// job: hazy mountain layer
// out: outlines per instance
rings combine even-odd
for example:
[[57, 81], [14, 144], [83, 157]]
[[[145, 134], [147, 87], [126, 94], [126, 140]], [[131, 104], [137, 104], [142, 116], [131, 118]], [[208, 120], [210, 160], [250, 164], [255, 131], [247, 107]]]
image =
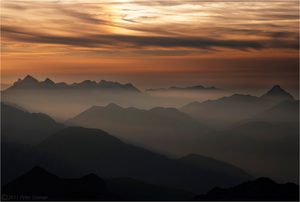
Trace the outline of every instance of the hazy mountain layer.
[[20, 79], [7, 89], [1, 92], [3, 101], [7, 102], [14, 103], [33, 112], [42, 112], [47, 114], [60, 121], [72, 118], [79, 113], [94, 105], [106, 105], [110, 103], [117, 103], [122, 106], [130, 107], [132, 106], [147, 109], [158, 106], [173, 107], [178, 107], [194, 100], [201, 100], [209, 98], [217, 98], [229, 94], [223, 92], [221, 93], [215, 90], [211, 91], [199, 91], [197, 90], [166, 93], [165, 92], [156, 94], [157, 93], [142, 92], [130, 83], [124, 84], [116, 82], [102, 80], [99, 82], [88, 80], [79, 83], [67, 84], [63, 82], [57, 83], [48, 78], [43, 81], [39, 81], [31, 76], [28, 76], [23, 79]]
[[86, 127], [102, 129], [124, 140], [158, 151], [168, 154], [177, 155], [185, 155], [191, 152], [190, 148], [196, 146], [192, 143], [196, 141], [201, 141], [201, 136], [212, 131], [210, 129], [188, 115], [173, 108], [167, 108], [157, 107], [149, 110], [145, 110], [134, 108], [123, 108], [114, 104], [110, 104], [104, 107], [95, 106], [81, 113], [68, 121], [67, 124], [72, 125], [77, 125]]
[[[233, 167], [229, 170], [223, 170], [223, 167], [217, 168], [213, 165], [218, 164], [217, 160], [211, 159], [202, 166], [197, 166], [180, 160], [172, 159], [160, 154], [156, 153], [125, 143], [101, 130], [76, 127], [72, 127], [63, 129], [53, 135], [48, 136], [46, 139], [36, 146], [32, 147], [24, 144], [20, 144], [14, 139], [10, 139], [9, 134], [4, 134], [7, 138], [6, 142], [2, 142], [2, 177], [2, 183], [7, 183], [27, 170], [31, 167], [38, 165], [46, 168], [50, 171], [63, 177], [79, 177], [87, 173], [94, 173], [104, 177], [132, 178], [154, 184], [163, 186], [196, 191], [206, 190], [216, 185], [225, 186], [243, 181], [243, 180], [251, 178], [246, 172]], [[35, 131], [35, 127], [42, 127], [43, 125], [36, 126], [40, 120], [34, 120], [35, 114], [20, 111], [27, 114], [27, 120], [31, 120], [33, 123], [28, 125], [28, 131]], [[14, 119], [7, 119], [9, 125], [14, 124], [15, 128], [18, 128], [19, 122], [14, 122]], [[9, 117], [14, 117], [6, 111], [5, 115]], [[22, 135], [25, 137], [28, 132]]]
[[26, 111], [22, 111], [25, 109], [19, 109], [14, 106], [8, 105], [1, 102], [1, 112], [2, 120], [1, 118], [2, 140], [4, 141], [15, 142], [19, 144], [35, 145], [39, 143], [51, 134], [59, 130], [64, 127], [62, 124], [56, 122], [52, 118], [45, 114], [39, 113], [30, 113]]
[[299, 110], [299, 106], [297, 101], [285, 101], [249, 119], [245, 120], [226, 130], [209, 134], [202, 138], [198, 143], [198, 152], [232, 163], [247, 170], [251, 173], [257, 176], [267, 176], [277, 180], [298, 182], [298, 170], [299, 156], [298, 152], [299, 146], [299, 120], [298, 116]]
[[197, 102], [194, 102], [184, 106], [180, 109], [183, 111], [203, 122], [215, 127], [222, 126], [227, 126], [237, 122], [251, 117], [277, 104], [284, 101], [293, 101], [294, 99], [291, 95], [280, 87], [277, 85], [263, 95], [259, 97], [249, 95], [245, 95], [235, 94], [231, 96], [225, 97], [215, 100], [209, 100], [201, 103]]
[[[77, 177], [86, 173], [92, 172], [104, 177], [128, 177], [144, 181], [150, 183], [163, 186], [177, 188], [192, 191], [200, 191], [209, 189], [217, 184], [220, 186], [226, 186], [240, 182], [251, 177], [243, 171], [237, 172], [231, 169], [233, 172], [224, 171], [221, 167], [219, 170], [210, 169], [206, 167], [196, 166], [180, 161], [168, 158], [162, 155], [125, 143], [101, 130], [75, 127], [65, 129], [50, 137], [38, 146], [38, 157], [39, 165], [46, 168], [50, 171], [62, 176]], [[217, 160], [211, 160], [212, 163]]]

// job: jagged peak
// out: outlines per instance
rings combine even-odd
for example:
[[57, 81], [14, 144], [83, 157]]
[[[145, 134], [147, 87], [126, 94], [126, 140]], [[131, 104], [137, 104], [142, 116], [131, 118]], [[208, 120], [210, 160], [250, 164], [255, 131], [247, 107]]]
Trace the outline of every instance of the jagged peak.
[[122, 84], [118, 82], [102, 80], [98, 83], [96, 81], [90, 80], [85, 80], [79, 83], [75, 82], [71, 84], [66, 84], [68, 83], [62, 82], [56, 83], [49, 78], [47, 78], [43, 81], [39, 81], [32, 76], [31, 75], [27, 75], [24, 79], [19, 79], [15, 82], [14, 82], [13, 86], [9, 87], [7, 90], [11, 89], [26, 88], [31, 88], [29, 89], [38, 88], [69, 88], [76, 89], [77, 87], [82, 88], [89, 89], [114, 90], [125, 90], [128, 92], [141, 92], [131, 83]]

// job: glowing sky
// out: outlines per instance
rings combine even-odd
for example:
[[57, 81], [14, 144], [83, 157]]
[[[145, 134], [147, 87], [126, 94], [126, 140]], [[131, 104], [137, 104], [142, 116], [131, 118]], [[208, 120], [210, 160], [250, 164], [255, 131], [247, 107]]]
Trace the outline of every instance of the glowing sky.
[[299, 2], [292, 0], [268, 0], [262, 1], [230, 0], [151, 0], [19, 0], [4, 0], [2, 4], [2, 83], [9, 83], [27, 74], [31, 74], [41, 78], [49, 76], [55, 80], [75, 81], [85, 79], [110, 79], [122, 81], [130, 81], [144, 87], [176, 85], [204, 84], [236, 88], [247, 87], [261, 87], [277, 83], [290, 88], [298, 88], [298, 58]]

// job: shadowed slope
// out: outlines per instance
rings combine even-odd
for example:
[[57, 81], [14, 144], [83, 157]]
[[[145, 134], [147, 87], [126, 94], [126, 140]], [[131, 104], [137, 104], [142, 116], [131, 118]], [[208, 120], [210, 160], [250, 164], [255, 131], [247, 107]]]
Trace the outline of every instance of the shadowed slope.
[[92, 172], [104, 177], [126, 177], [141, 180], [152, 184], [188, 190], [206, 190], [217, 184], [221, 186], [227, 186], [231, 184], [235, 184], [249, 178], [249, 175], [233, 175], [221, 170], [212, 170], [205, 168], [186, 164], [174, 159], [171, 159], [159, 154], [154, 153], [138, 147], [127, 144], [113, 137], [101, 130], [75, 127], [65, 129], [50, 137], [39, 145], [38, 149], [39, 153], [38, 159], [39, 165], [48, 169], [56, 174], [63, 176], [77, 177], [86, 173]]
[[278, 184], [275, 182], [267, 178], [259, 178], [258, 180], [246, 182], [234, 187], [222, 189], [223, 188], [215, 188], [204, 195], [199, 196], [195, 198], [196, 200], [211, 201], [299, 201], [299, 186], [293, 183], [282, 184]]
[[97, 176], [92, 174], [84, 176], [78, 179], [72, 179], [60, 178], [54, 175], [39, 167], [34, 167], [32, 170], [21, 176], [12, 182], [5, 185], [2, 189], [2, 193], [9, 196], [13, 196], [12, 200], [22, 200], [21, 196], [22, 197], [29, 197], [28, 200], [74, 200], [78, 201], [87, 200], [112, 200], [110, 199], [118, 200], [119, 198], [110, 193], [106, 185], [105, 181]]
[[51, 118], [45, 114], [39, 113], [31, 113], [18, 109], [15, 107], [1, 103], [1, 112], [2, 120], [1, 118], [2, 132], [2, 138], [7, 141], [20, 143], [25, 144], [33, 145], [39, 143], [51, 134], [63, 128], [63, 125], [56, 122]]

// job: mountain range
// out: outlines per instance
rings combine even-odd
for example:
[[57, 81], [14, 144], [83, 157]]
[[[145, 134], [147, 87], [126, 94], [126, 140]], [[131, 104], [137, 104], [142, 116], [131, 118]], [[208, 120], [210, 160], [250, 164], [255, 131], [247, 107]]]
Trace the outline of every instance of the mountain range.
[[193, 199], [199, 201], [238, 201], [254, 201], [258, 200], [263, 201], [295, 201], [299, 199], [299, 186], [293, 183], [279, 184], [268, 178], [260, 178], [253, 181], [248, 181], [240, 184], [234, 187], [226, 188], [222, 188], [216, 187], [205, 194], [196, 196], [192, 192], [188, 192], [183, 190], [173, 189], [147, 184], [133, 179], [127, 178], [103, 179], [94, 174], [89, 174], [79, 178], [62, 178], [50, 173], [44, 169], [39, 167], [34, 167], [33, 169], [19, 177], [13, 181], [3, 186], [2, 191], [2, 200], [37, 200], [66, 201], [70, 200], [75, 201], [83, 200], [88, 201], [96, 201], [127, 200], [125, 201], [134, 200], [157, 200], [183, 200], [188, 201]]
[[[23, 173], [31, 167], [38, 166], [45, 168], [56, 175], [68, 178], [80, 177], [89, 173], [94, 173], [102, 177], [109, 178], [128, 178], [159, 186], [181, 189], [198, 192], [207, 191], [216, 185], [223, 186], [233, 185], [253, 177], [242, 170], [232, 165], [210, 158], [199, 156], [193, 161], [200, 162], [204, 162], [194, 164], [183, 159], [174, 159], [124, 142], [101, 130], [76, 127], [69, 127], [63, 128], [44, 138], [41, 142], [31, 146], [21, 144], [14, 138], [10, 139], [9, 134], [2, 134], [6, 137], [6, 141], [2, 143], [2, 184], [5, 184]], [[18, 116], [17, 112], [10, 114], [6, 113], [5, 116], [11, 116], [10, 123], [4, 121], [4, 124], [15, 125], [16, 131], [20, 121], [14, 122], [14, 116]], [[35, 121], [35, 114], [28, 114], [27, 120]], [[28, 125], [34, 131], [38, 122], [36, 120], [36, 124]], [[223, 165], [218, 168], [217, 164]], [[28, 131], [26, 134], [32, 135]]]
[[294, 101], [293, 96], [284, 90], [280, 86], [276, 85], [267, 92], [260, 97], [249, 95], [236, 94], [227, 97], [223, 97], [219, 99], [205, 101], [201, 103], [199, 102], [195, 102], [185, 105], [180, 110], [188, 114], [209, 125], [213, 125], [215, 127], [222, 126], [226, 126], [251, 117], [272, 107], [281, 102], [286, 101]]
[[295, 201], [299, 200], [299, 186], [293, 183], [279, 184], [270, 179], [266, 178], [260, 178], [252, 181], [245, 182], [234, 187], [226, 188], [215, 188], [206, 194], [195, 197], [195, 200], [200, 201]]
[[39, 81], [31, 76], [27, 75], [24, 79], [20, 79], [7, 89], [1, 92], [2, 100], [7, 103], [14, 103], [32, 112], [43, 112], [60, 121], [68, 119], [74, 116], [85, 109], [96, 104], [106, 104], [112, 102], [121, 103], [128, 105], [137, 104], [146, 99], [147, 96], [142, 93], [135, 87], [131, 83], [123, 84], [116, 82], [102, 80], [98, 82], [87, 80], [79, 83], [67, 84], [63, 82], [60, 83], [56, 83], [49, 79], [45, 79], [44, 81]]
[[227, 162], [230, 162], [246, 170], [256, 176], [267, 176], [283, 182], [289, 181], [296, 182], [298, 181], [299, 157], [298, 153], [299, 145], [299, 101], [284, 101], [250, 118], [239, 122], [225, 129], [204, 135], [198, 143], [198, 148], [197, 152], [205, 154]]
[[207, 91], [214, 90], [220, 90], [213, 86], [209, 87], [207, 87], [200, 85], [196, 85], [194, 86], [182, 87], [172, 86], [168, 88], [154, 88], [146, 89], [146, 91], [151, 91], [149, 92], [158, 91], [198, 91], [209, 90]]
[[190, 149], [195, 141], [200, 141], [203, 135], [212, 131], [211, 129], [188, 115], [174, 108], [170, 108], [158, 107], [146, 110], [131, 107], [129, 108], [124, 108], [114, 104], [110, 104], [106, 106], [94, 106], [84, 111], [66, 122], [67, 125], [71, 125], [102, 129], [109, 132], [117, 137], [132, 143], [157, 151], [167, 154], [181, 156], [191, 152]]
[[97, 83], [96, 81], [86, 80], [79, 83], [67, 84], [63, 82], [57, 83], [48, 78], [47, 78], [43, 81], [39, 81], [35, 78], [29, 75], [28, 75], [23, 79], [19, 79], [10, 87], [5, 91], [28, 89], [53, 89], [51, 90], [58, 89], [72, 89], [77, 90], [81, 89], [90, 90], [118, 90], [132, 92], [140, 92], [137, 88], [132, 85], [131, 83], [123, 84], [117, 82], [102, 80], [101, 81]]
[[216, 184], [223, 186], [240, 182], [250, 177], [247, 173], [241, 170], [238, 172], [223, 172], [222, 167], [218, 170], [211, 170], [204, 167], [188, 164], [142, 148], [125, 143], [101, 130], [75, 127], [71, 127], [62, 130], [48, 138], [37, 147], [39, 166], [47, 168], [50, 171], [61, 176], [77, 177], [90, 172], [107, 178], [116, 177], [127, 177], [162, 186], [169, 187], [191, 191], [203, 191], [213, 187]]
[[[156, 107], [148, 109], [144, 109], [133, 107], [122, 107], [116, 104], [111, 104], [100, 106], [93, 104], [97, 102], [107, 102], [112, 99], [107, 97], [107, 93], [88, 91], [80, 91], [69, 89], [55, 91], [49, 90], [38, 90], [30, 87], [17, 90], [7, 90], [8, 94], [4, 93], [9, 102], [1, 103], [1, 109], [2, 139], [1, 143], [2, 157], [2, 184], [6, 184], [35, 166], [43, 167], [62, 179], [71, 178], [78, 179], [89, 173], [94, 173], [104, 179], [108, 186], [114, 187], [115, 194], [138, 200], [146, 199], [153, 200], [146, 190], [142, 196], [137, 195], [134, 190], [141, 186], [153, 190], [157, 193], [170, 192], [169, 198], [173, 200], [173, 190], [187, 190], [182, 192], [183, 196], [191, 192], [196, 193], [203, 193], [217, 186], [226, 188], [251, 179], [264, 176], [269, 177], [279, 182], [298, 182], [299, 142], [298, 130], [299, 124], [299, 102], [277, 84], [262, 96], [241, 95], [237, 94], [227, 97], [189, 105], [179, 109], [168, 107]], [[79, 112], [75, 116], [62, 124], [45, 114], [32, 112], [32, 108], [27, 109], [24, 105], [19, 106], [12, 101], [19, 101], [43, 109], [47, 106], [53, 112], [66, 114], [68, 107]], [[111, 93], [115, 96], [122, 97], [122, 103], [126, 99], [135, 100], [128, 94]], [[144, 93], [133, 93], [139, 96]], [[160, 199], [165, 200], [159, 193]], [[47, 79], [48, 84], [53, 83]], [[130, 194], [126, 195], [127, 189]], [[38, 89], [47, 89], [43, 87]], [[136, 96], [137, 100], [141, 98]]]

